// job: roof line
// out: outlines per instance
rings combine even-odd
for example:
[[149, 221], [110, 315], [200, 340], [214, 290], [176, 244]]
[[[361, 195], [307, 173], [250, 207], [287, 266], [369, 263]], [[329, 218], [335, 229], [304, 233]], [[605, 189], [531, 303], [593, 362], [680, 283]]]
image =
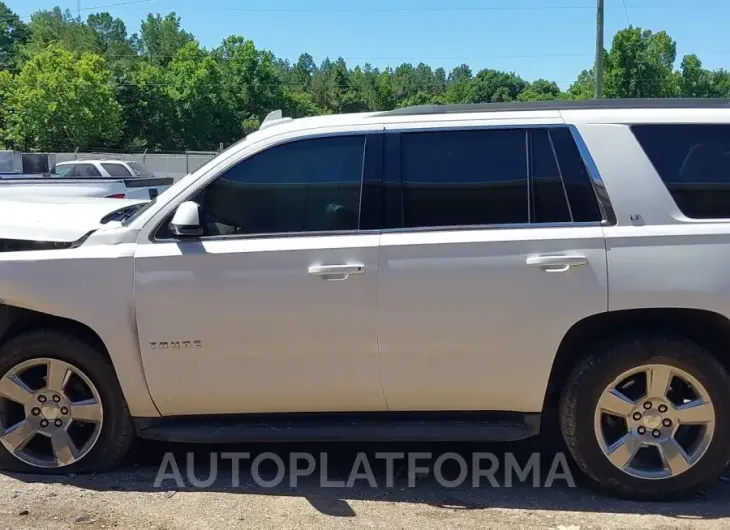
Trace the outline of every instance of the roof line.
[[556, 111], [569, 110], [632, 109], [685, 109], [730, 108], [730, 99], [708, 98], [678, 98], [632, 99], [607, 99], [550, 101], [487, 103], [465, 104], [439, 104], [412, 106], [378, 113], [374, 116], [398, 116], [465, 113], [512, 111], [521, 111], [552, 110]]

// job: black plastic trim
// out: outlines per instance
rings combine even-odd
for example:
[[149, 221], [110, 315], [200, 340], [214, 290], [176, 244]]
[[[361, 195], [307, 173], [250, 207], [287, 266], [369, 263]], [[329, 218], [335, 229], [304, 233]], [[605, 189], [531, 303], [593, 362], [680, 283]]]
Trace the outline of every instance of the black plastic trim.
[[673, 98], [637, 99], [610, 99], [571, 101], [549, 101], [461, 104], [413, 106], [375, 114], [373, 117], [465, 113], [552, 110], [557, 111], [566, 110], [635, 109], [671, 109], [714, 108], [719, 109], [730, 108], [730, 99], [698, 98]]
[[157, 418], [135, 418], [135, 425], [139, 437], [152, 440], [189, 443], [224, 443], [302, 441], [313, 442], [352, 441], [514, 441], [528, 438], [539, 434], [541, 413], [477, 412], [453, 412], [405, 413], [379, 412], [375, 413], [317, 413], [192, 416]]

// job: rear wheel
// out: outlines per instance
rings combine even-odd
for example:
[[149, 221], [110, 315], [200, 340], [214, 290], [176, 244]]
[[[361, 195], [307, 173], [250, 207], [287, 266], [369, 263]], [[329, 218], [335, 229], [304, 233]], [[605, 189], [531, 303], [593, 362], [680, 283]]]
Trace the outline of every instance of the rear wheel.
[[133, 426], [113, 369], [102, 353], [76, 338], [53, 331], [39, 331], [22, 335], [8, 342], [0, 351], [0, 468], [14, 471], [45, 473], [77, 473], [106, 470], [117, 465], [125, 455], [133, 438]]
[[579, 466], [597, 485], [614, 495], [639, 499], [663, 499], [687, 495], [719, 476], [730, 458], [730, 431], [727, 424], [729, 377], [723, 366], [707, 352], [695, 344], [682, 339], [647, 336], [627, 339], [599, 347], [596, 353], [579, 364], [572, 374], [562, 396], [560, 411], [562, 431], [568, 447]]

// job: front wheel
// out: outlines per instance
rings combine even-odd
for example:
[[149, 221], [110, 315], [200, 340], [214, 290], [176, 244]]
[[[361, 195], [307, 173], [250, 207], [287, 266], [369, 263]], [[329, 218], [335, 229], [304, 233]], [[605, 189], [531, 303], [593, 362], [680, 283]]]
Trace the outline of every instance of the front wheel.
[[25, 334], [11, 340], [0, 349], [0, 469], [12, 471], [54, 474], [104, 471], [117, 465], [125, 455], [133, 438], [133, 426], [112, 366], [102, 353], [76, 338], [54, 331], [37, 331]]
[[678, 338], [647, 336], [630, 338], [599, 347], [595, 353], [577, 366], [564, 389], [560, 406], [561, 428], [568, 447], [578, 465], [595, 484], [613, 495], [640, 500], [658, 500], [687, 496], [707, 483], [717, 479], [730, 459], [730, 429], [728, 425], [730, 379], [724, 367], [712, 356], [694, 343]]

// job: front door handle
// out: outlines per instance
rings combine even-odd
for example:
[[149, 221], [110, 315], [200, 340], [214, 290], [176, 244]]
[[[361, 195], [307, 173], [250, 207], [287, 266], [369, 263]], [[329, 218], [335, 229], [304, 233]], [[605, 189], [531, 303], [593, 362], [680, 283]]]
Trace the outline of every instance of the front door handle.
[[349, 264], [347, 265], [315, 265], [309, 267], [308, 271], [311, 276], [317, 276], [323, 279], [333, 281], [338, 281], [347, 279], [352, 275], [361, 274], [365, 272], [365, 266], [361, 264]]
[[575, 267], [587, 264], [587, 257], [580, 255], [545, 255], [541, 256], [536, 256], [528, 257], [526, 261], [527, 266], [537, 267], [549, 272], [563, 272], [568, 271], [571, 267]]

